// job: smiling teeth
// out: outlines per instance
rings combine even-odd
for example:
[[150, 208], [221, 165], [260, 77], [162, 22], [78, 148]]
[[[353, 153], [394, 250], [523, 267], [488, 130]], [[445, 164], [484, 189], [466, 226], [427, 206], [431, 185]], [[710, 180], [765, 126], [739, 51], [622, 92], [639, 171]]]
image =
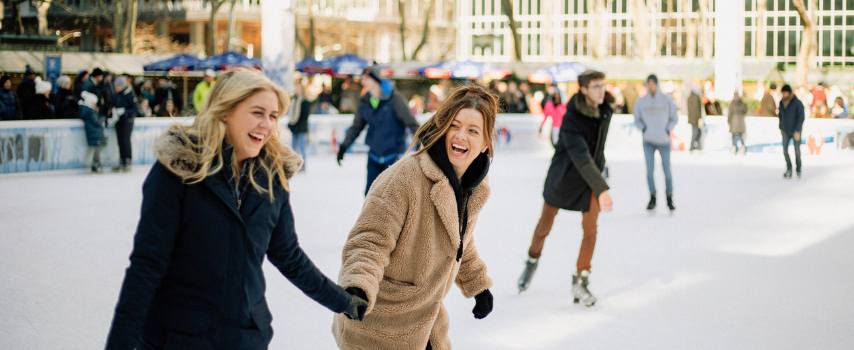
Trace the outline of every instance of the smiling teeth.
[[261, 140], [265, 139], [264, 138], [264, 136], [260, 134], [254, 133], [250, 133], [249, 135], [254, 138]]
[[457, 149], [463, 151], [467, 151], [467, 149], [466, 147], [454, 144], [452, 144], [452, 148]]

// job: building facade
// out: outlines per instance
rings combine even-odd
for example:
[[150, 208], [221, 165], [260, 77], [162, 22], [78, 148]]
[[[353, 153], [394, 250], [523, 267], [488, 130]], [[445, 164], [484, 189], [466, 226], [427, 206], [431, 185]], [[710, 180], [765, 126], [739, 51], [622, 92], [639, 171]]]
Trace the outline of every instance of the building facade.
[[[732, 25], [733, 21], [743, 21], [743, 37], [725, 38], [727, 45], [743, 45], [742, 57], [746, 60], [758, 60], [794, 64], [796, 60], [802, 31], [800, 19], [790, 0], [493, 0], [460, 0], [458, 4], [458, 57], [482, 61], [507, 62], [514, 58], [512, 33], [503, 3], [511, 2], [522, 62], [550, 62], [620, 57], [631, 58], [678, 58], [711, 60], [715, 56], [717, 23], [722, 17], [727, 21], [719, 25]], [[816, 9], [811, 9], [816, 19], [817, 39], [816, 66], [854, 66], [854, 0], [816, 0]], [[743, 1], [734, 14], [727, 5], [720, 1]], [[729, 10], [727, 14], [717, 13], [723, 6]]]
[[[456, 9], [454, 0], [298, 0], [296, 11], [297, 34], [305, 47], [298, 45], [300, 59], [305, 56], [320, 59], [344, 53], [352, 53], [381, 63], [398, 62], [406, 60], [433, 61], [454, 58], [456, 51]], [[426, 28], [428, 37], [417, 57], [411, 57], [421, 41]], [[404, 40], [401, 40], [401, 17], [404, 18]], [[306, 55], [305, 51], [310, 49], [312, 35], [314, 39], [313, 52]], [[311, 23], [313, 19], [314, 32], [310, 31]], [[400, 4], [404, 5], [401, 14]], [[429, 20], [425, 27], [425, 18]]]

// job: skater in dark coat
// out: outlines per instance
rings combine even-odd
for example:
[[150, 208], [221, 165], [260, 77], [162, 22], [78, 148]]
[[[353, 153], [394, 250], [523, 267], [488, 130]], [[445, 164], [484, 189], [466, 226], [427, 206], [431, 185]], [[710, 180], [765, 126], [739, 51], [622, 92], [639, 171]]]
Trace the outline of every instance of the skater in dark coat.
[[520, 292], [527, 289], [535, 271], [547, 237], [551, 230], [555, 217], [560, 209], [582, 212], [583, 237], [577, 263], [577, 272], [573, 277], [573, 295], [575, 303], [581, 301], [587, 306], [592, 306], [596, 301], [587, 288], [592, 256], [596, 241], [598, 216], [600, 209], [610, 211], [612, 204], [609, 189], [601, 170], [605, 164], [604, 150], [609, 126], [613, 112], [614, 98], [605, 91], [605, 77], [603, 73], [589, 70], [579, 75], [580, 92], [575, 94], [570, 100], [561, 126], [558, 143], [545, 182], [543, 195], [545, 203], [528, 252], [529, 258], [526, 263], [526, 267], [518, 283]]
[[779, 128], [781, 132], [784, 157], [787, 168], [783, 178], [792, 178], [792, 163], [788, 151], [790, 143], [794, 145], [796, 172], [797, 176], [801, 177], [802, 166], [800, 149], [801, 139], [801, 133], [805, 117], [804, 107], [801, 101], [793, 94], [791, 86], [787, 84], [781, 88], [782, 95], [782, 99], [779, 105]]
[[120, 293], [106, 349], [266, 349], [273, 335], [271, 314], [265, 298], [265, 280], [261, 265], [265, 256], [286, 277], [311, 298], [334, 312], [354, 316], [367, 307], [366, 301], [350, 295], [320, 272], [300, 248], [294, 228], [294, 219], [289, 198], [288, 180], [300, 167], [300, 158], [279, 142], [276, 117], [287, 108], [287, 94], [259, 72], [235, 71], [226, 74], [213, 90], [207, 107], [190, 126], [174, 125], [158, 142], [155, 150], [158, 160], [144, 182], [142, 209], [130, 261]]
[[140, 114], [133, 88], [125, 77], [119, 77], [114, 81], [115, 96], [114, 101], [113, 118], [118, 118], [115, 124], [115, 128], [117, 139], [117, 143], [119, 148], [120, 164], [113, 171], [129, 171], [132, 161], [131, 135], [134, 127], [134, 120]]

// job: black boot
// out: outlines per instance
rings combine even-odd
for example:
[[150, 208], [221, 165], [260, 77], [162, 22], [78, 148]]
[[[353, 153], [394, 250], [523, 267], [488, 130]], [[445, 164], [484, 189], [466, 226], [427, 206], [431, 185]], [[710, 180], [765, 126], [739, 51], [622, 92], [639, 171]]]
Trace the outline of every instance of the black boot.
[[650, 198], [649, 202], [647, 206], [647, 210], [654, 210], [656, 206], [656, 195], [652, 194]]
[[785, 179], [791, 179], [792, 177], [792, 171], [791, 169], [787, 169], [783, 176], [784, 176]]
[[674, 205], [672, 195], [667, 195], [666, 201], [667, 199], [667, 205], [670, 211], [674, 211], [676, 209]]

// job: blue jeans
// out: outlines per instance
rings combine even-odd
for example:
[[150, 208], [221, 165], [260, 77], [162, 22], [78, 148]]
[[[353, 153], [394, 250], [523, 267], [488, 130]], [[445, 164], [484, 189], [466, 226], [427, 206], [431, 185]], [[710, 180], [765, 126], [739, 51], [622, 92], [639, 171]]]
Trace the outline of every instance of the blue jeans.
[[365, 189], [365, 194], [366, 196], [372, 184], [381, 173], [395, 163], [399, 159], [401, 155], [393, 155], [381, 157], [374, 156], [374, 155], [369, 153], [367, 165], [367, 181]]
[[656, 190], [654, 178], [654, 153], [658, 151], [660, 155], [663, 169], [665, 175], [666, 193], [669, 196], [673, 194], [672, 179], [670, 161], [670, 145], [657, 145], [645, 142], [644, 142], [643, 146], [646, 163], [646, 172], [648, 187], [651, 195], [656, 194]]
[[306, 151], [307, 141], [307, 133], [292, 133], [292, 147], [303, 159], [303, 170], [307, 162], [307, 155]]

